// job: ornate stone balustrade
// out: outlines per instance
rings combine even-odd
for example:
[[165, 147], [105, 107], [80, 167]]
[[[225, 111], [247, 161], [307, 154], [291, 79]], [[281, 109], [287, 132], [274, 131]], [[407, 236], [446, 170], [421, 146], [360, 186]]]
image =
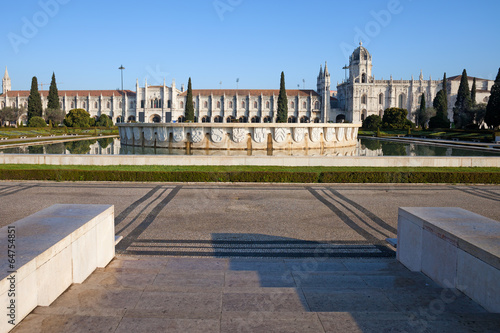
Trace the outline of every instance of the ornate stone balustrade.
[[303, 149], [348, 147], [356, 145], [358, 130], [361, 124], [317, 123], [177, 123], [157, 124], [136, 123], [132, 124], [119, 124], [119, 129], [121, 144], [130, 146], [206, 149]]

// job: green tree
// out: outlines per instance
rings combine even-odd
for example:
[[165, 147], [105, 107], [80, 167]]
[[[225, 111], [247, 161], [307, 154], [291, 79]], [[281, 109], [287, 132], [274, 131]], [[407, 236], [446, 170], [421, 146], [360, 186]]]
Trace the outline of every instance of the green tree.
[[100, 127], [112, 127], [113, 125], [113, 123], [111, 119], [105, 114], [101, 114], [97, 121], [95, 122], [95, 126]]
[[46, 127], [47, 125], [44, 119], [40, 117], [36, 116], [35, 116], [31, 118], [28, 123], [28, 127], [35, 127], [37, 128], [42, 127]]
[[463, 128], [469, 124], [470, 120], [467, 114], [470, 109], [471, 109], [472, 105], [471, 95], [468, 83], [467, 73], [464, 68], [461, 78], [459, 89], [457, 94], [457, 98], [453, 112], [453, 118], [456, 128]]
[[397, 108], [389, 108], [384, 111], [384, 114], [382, 120], [383, 126], [384, 128], [395, 129], [406, 129], [410, 127], [413, 127], [413, 123], [407, 119], [408, 113], [407, 109]]
[[491, 93], [486, 109], [484, 120], [488, 126], [495, 129], [500, 126], [500, 69], [499, 69], [495, 82], [491, 89]]
[[286, 90], [285, 85], [285, 76], [283, 71], [281, 74], [280, 89], [277, 106], [277, 117], [276, 122], [279, 123], [287, 123], [288, 119], [288, 103]]
[[53, 73], [48, 96], [48, 103], [47, 108], [56, 110], [60, 109], [60, 103], [59, 99], [57, 86], [56, 84], [55, 73]]
[[90, 114], [86, 111], [83, 109], [73, 109], [69, 111], [64, 120], [64, 125], [68, 127], [89, 127], [90, 125]]
[[193, 98], [192, 89], [191, 78], [189, 78], [188, 83], [187, 98], [185, 106], [185, 117], [186, 121], [189, 121], [194, 122], [194, 116], [195, 118], [194, 109]]
[[41, 117], [43, 112], [41, 98], [40, 94], [38, 90], [38, 85], [36, 76], [35, 75], [32, 79], [30, 94], [28, 98], [28, 106], [27, 119], [28, 123], [31, 118], [36, 116]]
[[46, 108], [45, 117], [46, 121], [51, 121], [54, 125], [58, 125], [62, 123], [65, 117], [65, 112], [62, 110], [58, 108], [56, 109], [48, 108], [47, 110]]
[[9, 122], [9, 124], [16, 123], [17, 123], [22, 111], [20, 109], [13, 107], [6, 107], [1, 110], [0, 111], [0, 125], [5, 122]]
[[421, 126], [424, 127], [425, 123], [424, 119], [425, 117], [426, 111], [426, 107], [425, 94], [422, 94], [421, 97], [419, 110], [417, 110], [416, 115], [416, 122], [417, 126]]
[[472, 106], [475, 106], [476, 104], [476, 79], [474, 76], [473, 80], [473, 84], [471, 90], [471, 96]]
[[430, 117], [429, 122], [429, 128], [449, 128], [450, 123], [447, 117], [447, 95], [444, 90], [440, 90], [436, 95], [433, 101], [433, 107], [435, 111], [435, 116]]
[[366, 117], [364, 121], [363, 122], [362, 127], [365, 129], [375, 130], [381, 126], [382, 124], [382, 118], [378, 115], [371, 115], [367, 117]]

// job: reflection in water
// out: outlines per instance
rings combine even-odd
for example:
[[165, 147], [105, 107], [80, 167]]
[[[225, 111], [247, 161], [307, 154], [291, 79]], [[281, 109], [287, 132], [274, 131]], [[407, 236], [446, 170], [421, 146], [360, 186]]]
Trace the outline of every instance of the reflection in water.
[[270, 151], [264, 150], [208, 150], [156, 148], [127, 146], [120, 146], [120, 140], [116, 138], [103, 138], [96, 140], [86, 140], [66, 142], [61, 142], [45, 145], [39, 145], [0, 149], [0, 154], [82, 154], [105, 155], [176, 155], [231, 156], [328, 156], [334, 157], [339, 156], [495, 156], [500, 157], [500, 152], [495, 152], [467, 149], [407, 143], [391, 142], [382, 140], [365, 138], [359, 139], [356, 147], [350, 147], [334, 149], [274, 150]]

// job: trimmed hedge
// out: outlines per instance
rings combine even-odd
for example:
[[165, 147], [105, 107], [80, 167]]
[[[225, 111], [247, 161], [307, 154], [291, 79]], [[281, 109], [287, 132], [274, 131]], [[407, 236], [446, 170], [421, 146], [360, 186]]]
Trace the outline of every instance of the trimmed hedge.
[[57, 169], [47, 170], [30, 169], [32, 170], [0, 170], [0, 180], [35, 180], [58, 181], [110, 181], [133, 182], [249, 182], [272, 183], [463, 183], [500, 184], [500, 172], [412, 172], [401, 172], [353, 171], [323, 172], [319, 173], [313, 172], [288, 172], [268, 171], [216, 172], [190, 171], [148, 172], [144, 171], [78, 170]]

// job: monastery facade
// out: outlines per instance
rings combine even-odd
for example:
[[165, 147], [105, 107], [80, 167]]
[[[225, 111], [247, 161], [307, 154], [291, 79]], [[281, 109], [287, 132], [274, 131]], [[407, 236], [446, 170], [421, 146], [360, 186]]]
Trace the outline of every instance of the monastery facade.
[[[421, 72], [419, 80], [392, 80], [375, 80], [372, 71], [372, 55], [360, 44], [349, 58], [349, 78], [337, 86], [337, 95], [331, 93], [331, 80], [327, 65], [321, 66], [317, 80], [316, 90], [287, 90], [289, 122], [345, 122], [360, 123], [368, 116], [374, 114], [382, 116], [385, 109], [393, 107], [406, 108], [409, 112], [409, 119], [414, 120], [413, 113], [419, 109], [421, 95], [425, 94], [426, 106], [431, 106], [434, 98], [442, 86], [442, 81], [432, 80], [424, 80]], [[85, 109], [93, 118], [105, 113], [115, 122], [128, 122], [133, 121], [150, 123], [167, 122], [183, 122], [187, 95], [183, 88], [178, 89], [174, 80], [171, 85], [149, 86], [146, 79], [144, 87], [140, 87], [137, 79], [135, 90], [59, 90], [60, 108], [66, 112], [75, 108]], [[250, 122], [254, 123], [275, 122], [279, 90], [245, 89], [193, 89], [196, 122]], [[27, 109], [29, 90], [11, 91], [11, 81], [6, 67], [2, 83], [2, 93], [0, 97], [0, 109], [7, 106]], [[448, 119], [453, 120], [453, 108], [460, 83], [461, 75], [448, 78]], [[476, 103], [487, 103], [494, 81], [476, 78], [477, 93]], [[44, 111], [47, 106], [48, 91], [40, 91]], [[469, 87], [472, 86], [473, 77], [469, 77]], [[21, 118], [26, 121], [26, 114]]]

